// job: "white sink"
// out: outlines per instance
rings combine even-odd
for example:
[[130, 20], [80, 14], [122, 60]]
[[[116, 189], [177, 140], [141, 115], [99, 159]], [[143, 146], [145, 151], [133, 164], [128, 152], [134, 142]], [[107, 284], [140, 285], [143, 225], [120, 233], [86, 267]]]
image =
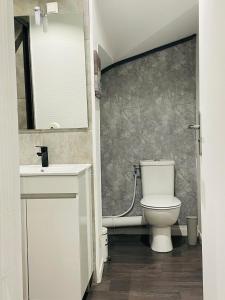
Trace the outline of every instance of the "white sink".
[[77, 175], [84, 171], [85, 170], [91, 167], [91, 165], [89, 164], [51, 164], [53, 165], [49, 165], [49, 167], [43, 167], [39, 165], [21, 165], [20, 168], [20, 176], [36, 176], [55, 175]]

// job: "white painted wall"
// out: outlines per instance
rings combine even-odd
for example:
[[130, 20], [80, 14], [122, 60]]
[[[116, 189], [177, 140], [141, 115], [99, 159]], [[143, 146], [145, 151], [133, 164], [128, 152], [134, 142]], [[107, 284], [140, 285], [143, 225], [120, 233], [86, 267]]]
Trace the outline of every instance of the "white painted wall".
[[14, 27], [13, 10], [13, 0], [1, 0], [0, 3], [0, 68], [0, 138], [1, 142], [0, 151], [0, 238], [0, 300], [22, 300], [22, 275], [21, 252], [21, 226], [19, 184], [18, 131], [17, 108], [16, 81], [15, 59], [14, 38], [13, 25]]
[[224, 36], [225, 20], [224, 14], [225, 10], [225, 0], [214, 1], [208, 0], [200, 0], [200, 5], [199, 9], [200, 17], [200, 24], [199, 35], [200, 43], [199, 47], [200, 51], [200, 108], [202, 116], [202, 134], [203, 138], [202, 149], [203, 153], [201, 161], [201, 179], [202, 213], [203, 261], [204, 296], [204, 300], [221, 300], [225, 299], [225, 286], [224, 282], [225, 274], [225, 206], [225, 138], [224, 134], [225, 122], [225, 40]]
[[92, 0], [92, 11], [93, 19], [92, 17], [93, 23], [93, 33], [94, 31], [93, 38], [93, 46], [95, 50], [96, 50], [100, 49], [99, 54], [101, 58], [102, 69], [103, 68], [113, 63], [112, 52], [112, 39], [111, 42], [105, 31], [104, 22], [103, 24], [101, 13], [101, 3], [100, 3], [96, 0]]
[[96, 258], [97, 265], [96, 280], [97, 282], [101, 282], [103, 269], [104, 265], [103, 256], [103, 252], [101, 240], [102, 234], [102, 204], [101, 181], [101, 164], [100, 141], [100, 108], [99, 99], [96, 98], [92, 100], [96, 103], [95, 104], [93, 112], [93, 118], [95, 114], [95, 119], [93, 129], [93, 150], [94, 172], [94, 184], [95, 206], [95, 213], [96, 217], [95, 222], [96, 222], [95, 226], [96, 234], [96, 249], [98, 246], [98, 251]]
[[[93, 167], [94, 203], [95, 227], [95, 282], [100, 283], [102, 279], [102, 274], [104, 265], [103, 258], [103, 254], [101, 246], [102, 217], [102, 208], [101, 185], [101, 168], [100, 145], [100, 113], [99, 100], [95, 97], [94, 78], [94, 59], [92, 59], [90, 64], [91, 80], [91, 88], [92, 110], [92, 147], [93, 163]], [[98, 44], [98, 37], [96, 31], [96, 26], [93, 24], [96, 24], [95, 16], [95, 0], [89, 0], [90, 22], [90, 52], [91, 57], [95, 57], [93, 55], [94, 50], [97, 50]]]
[[35, 121], [37, 129], [47, 129], [51, 127], [51, 124], [55, 122], [59, 124], [61, 128], [84, 128], [88, 127], [87, 109], [86, 80], [85, 59], [83, 20], [83, 15], [73, 14], [53, 14], [48, 16], [48, 23], [47, 30], [45, 33], [42, 26], [37, 26], [33, 17], [30, 18], [31, 59], [32, 65], [33, 90], [35, 113]]
[[198, 0], [171, 0], [167, 1], [163, 0], [102, 0], [94, 0], [95, 4], [96, 20], [95, 27], [99, 43], [112, 58], [114, 62], [130, 57], [155, 48], [180, 39], [196, 33], [197, 29], [197, 6]]

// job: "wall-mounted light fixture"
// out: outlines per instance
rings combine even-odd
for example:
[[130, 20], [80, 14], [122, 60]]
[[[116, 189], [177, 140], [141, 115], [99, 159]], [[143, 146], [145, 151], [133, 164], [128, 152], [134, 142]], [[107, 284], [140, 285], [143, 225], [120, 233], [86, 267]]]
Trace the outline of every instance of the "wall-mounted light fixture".
[[36, 6], [34, 9], [35, 21], [36, 25], [41, 25], [43, 16], [43, 14], [41, 10], [40, 6]]
[[58, 2], [48, 2], [50, 3], [46, 3], [46, 12], [43, 11], [40, 6], [38, 6], [34, 7], [35, 23], [37, 26], [43, 25], [44, 31], [46, 31], [46, 27], [48, 23], [47, 19], [47, 15], [50, 14], [55, 14], [59, 12], [58, 9]]

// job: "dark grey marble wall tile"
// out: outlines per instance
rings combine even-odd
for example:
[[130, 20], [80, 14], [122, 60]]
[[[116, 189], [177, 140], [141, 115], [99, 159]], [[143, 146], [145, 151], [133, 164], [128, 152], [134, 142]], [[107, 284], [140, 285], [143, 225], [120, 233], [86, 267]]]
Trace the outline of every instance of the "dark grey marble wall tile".
[[[188, 124], [195, 123], [196, 107], [196, 89], [195, 58], [196, 42], [193, 40], [114, 68], [102, 76], [102, 84], [103, 96], [101, 100], [101, 140], [102, 174], [103, 215], [112, 215], [120, 213], [129, 207], [132, 198], [133, 184], [132, 165], [143, 159], [175, 159], [176, 167], [175, 193], [182, 200], [182, 207], [179, 222], [184, 224], [186, 215], [196, 214], [197, 208], [195, 154], [195, 133], [187, 129]], [[139, 179], [136, 203], [131, 215], [141, 215], [141, 209], [139, 204], [141, 197], [141, 183]]]

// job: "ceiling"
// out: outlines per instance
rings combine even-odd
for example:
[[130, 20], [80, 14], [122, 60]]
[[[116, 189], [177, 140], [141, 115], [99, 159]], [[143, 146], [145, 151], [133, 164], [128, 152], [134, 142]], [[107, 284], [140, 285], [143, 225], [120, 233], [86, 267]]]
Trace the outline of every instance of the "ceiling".
[[96, 0], [98, 15], [101, 20], [101, 26], [104, 33], [105, 44], [107, 44], [107, 50], [104, 46], [104, 43], [100, 43], [100, 55], [103, 61], [103, 68], [110, 64], [121, 60], [167, 44], [189, 36], [197, 32], [198, 28], [198, 0]]

